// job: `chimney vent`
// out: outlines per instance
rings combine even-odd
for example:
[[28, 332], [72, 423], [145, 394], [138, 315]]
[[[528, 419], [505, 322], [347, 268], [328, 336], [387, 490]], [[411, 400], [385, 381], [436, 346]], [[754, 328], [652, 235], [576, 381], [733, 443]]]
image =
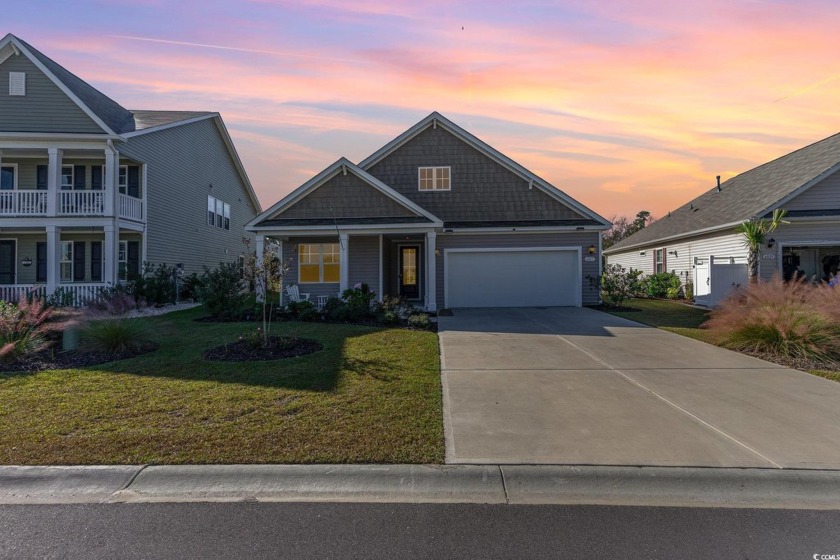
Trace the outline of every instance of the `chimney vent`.
[[718, 175], [717, 177], [716, 175], [717, 183], [717, 191], [720, 192], [721, 192], [721, 188], [720, 175]]

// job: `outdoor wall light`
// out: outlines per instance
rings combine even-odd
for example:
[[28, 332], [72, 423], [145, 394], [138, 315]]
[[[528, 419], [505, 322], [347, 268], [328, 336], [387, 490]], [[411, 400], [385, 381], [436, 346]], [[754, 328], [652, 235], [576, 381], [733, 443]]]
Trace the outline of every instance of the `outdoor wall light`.
[[767, 245], [768, 249], [772, 249], [774, 246], [776, 242], [776, 240], [775, 239], [771, 237], [768, 241]]
[[677, 250], [671, 250], [673, 251], [668, 251], [668, 255], [670, 255], [676, 257], [678, 256]]
[[28, 257], [23, 258], [21, 262], [21, 263], [24, 267], [28, 267], [32, 265], [33, 262], [31, 258], [27, 256]]
[[644, 256], [646, 255], [646, 251], [640, 251], [639, 254], [639, 256]]
[[597, 249], [594, 245], [590, 245], [588, 248], [588, 253], [591, 255], [595, 254], [597, 250]]

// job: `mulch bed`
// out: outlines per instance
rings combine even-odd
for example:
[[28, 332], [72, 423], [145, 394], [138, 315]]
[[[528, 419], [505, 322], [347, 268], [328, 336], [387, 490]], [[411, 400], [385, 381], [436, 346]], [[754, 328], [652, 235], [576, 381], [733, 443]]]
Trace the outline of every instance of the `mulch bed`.
[[600, 304], [596, 305], [590, 305], [584, 306], [594, 310], [608, 312], [641, 312], [642, 310], [638, 308], [623, 306], [611, 306]]
[[54, 349], [45, 350], [27, 359], [11, 364], [0, 364], [0, 372], [37, 372], [42, 370], [83, 368], [134, 357], [154, 351], [160, 346], [156, 343], [149, 343], [136, 350], [132, 350], [116, 353], [99, 353], [80, 350], [64, 352], [58, 352]]
[[812, 359], [792, 357], [746, 350], [742, 350], [741, 353], [786, 367], [803, 371], [815, 370], [836, 371], [840, 371], [840, 364], [829, 361], [821, 361]]
[[270, 344], [267, 348], [255, 347], [247, 340], [241, 340], [228, 344], [216, 347], [205, 352], [203, 356], [205, 360], [234, 362], [275, 360], [300, 356], [317, 352], [323, 348], [321, 344], [315, 340], [296, 337], [272, 336], [270, 340]]

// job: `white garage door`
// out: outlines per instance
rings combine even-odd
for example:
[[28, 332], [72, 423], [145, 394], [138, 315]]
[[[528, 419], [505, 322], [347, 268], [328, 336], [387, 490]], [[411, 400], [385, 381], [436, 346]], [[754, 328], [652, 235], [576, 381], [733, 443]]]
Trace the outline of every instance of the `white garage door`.
[[529, 249], [453, 250], [446, 251], [445, 273], [446, 307], [519, 307], [542, 306], [581, 306], [581, 277], [578, 251], [566, 249]]

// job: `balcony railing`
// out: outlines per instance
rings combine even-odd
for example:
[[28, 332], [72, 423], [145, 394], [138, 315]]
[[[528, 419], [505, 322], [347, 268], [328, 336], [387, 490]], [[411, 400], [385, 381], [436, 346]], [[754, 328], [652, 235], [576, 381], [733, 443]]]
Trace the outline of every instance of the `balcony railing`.
[[23, 284], [4, 284], [0, 286], [0, 300], [14, 303], [18, 302], [21, 296], [24, 295], [28, 296], [31, 295], [39, 297], [44, 297], [45, 293], [45, 288], [43, 285]]
[[[61, 304], [79, 307], [97, 299], [102, 289], [108, 285], [101, 283], [60, 283], [56, 291], [64, 293], [60, 297]], [[17, 302], [22, 295], [42, 298], [46, 296], [46, 287], [42, 284], [16, 284], [12, 285], [0, 285], [0, 300], [10, 302]]]
[[11, 190], [9, 191], [0, 191], [0, 216], [42, 216], [47, 214], [47, 192], [34, 190]]
[[60, 192], [58, 212], [62, 215], [93, 216], [100, 216], [105, 215], [105, 200], [104, 191], [95, 190], [81, 191], [64, 191]]
[[121, 194], [120, 193], [118, 202], [119, 208], [119, 217], [139, 221], [143, 221], [143, 201], [139, 199]]

